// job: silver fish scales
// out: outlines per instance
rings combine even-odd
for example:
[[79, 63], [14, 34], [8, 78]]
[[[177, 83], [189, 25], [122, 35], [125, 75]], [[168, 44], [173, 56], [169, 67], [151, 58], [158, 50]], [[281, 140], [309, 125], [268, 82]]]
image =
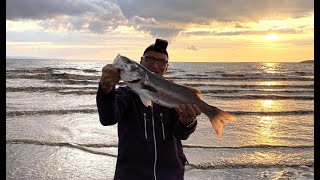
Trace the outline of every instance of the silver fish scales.
[[235, 120], [237, 118], [235, 116], [216, 107], [208, 104], [201, 99], [189, 88], [185, 86], [179, 85], [165, 79], [164, 78], [153, 73], [143, 66], [128, 58], [124, 56], [118, 55], [115, 59], [113, 63], [113, 67], [120, 69], [120, 74], [121, 78], [128, 87], [130, 87], [133, 91], [139, 95], [142, 101], [146, 106], [151, 105], [151, 101], [160, 105], [172, 108], [173, 107], [177, 107], [181, 104], [196, 104], [203, 113], [208, 117], [217, 136], [221, 138], [224, 123], [227, 123]]

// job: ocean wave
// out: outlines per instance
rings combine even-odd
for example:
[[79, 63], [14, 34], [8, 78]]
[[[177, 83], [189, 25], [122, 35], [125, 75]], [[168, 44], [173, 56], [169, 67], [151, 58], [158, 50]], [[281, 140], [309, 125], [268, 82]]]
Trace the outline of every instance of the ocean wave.
[[15, 73], [15, 74], [19, 73], [23, 74], [24, 73], [52, 73], [54, 71], [73, 71], [86, 72], [90, 73], [94, 72], [98, 72], [97, 70], [93, 69], [86, 69], [70, 68], [62, 68], [48, 67], [44, 67], [42, 68], [26, 69], [18, 69], [6, 70], [7, 73]]
[[43, 87], [34, 87], [30, 86], [28, 87], [6, 87], [6, 91], [11, 92], [36, 92], [53, 91], [66, 90], [70, 89], [79, 90], [97, 90], [98, 87], [73, 87], [75, 88], [59, 86]]
[[[66, 68], [55, 68], [46, 67], [42, 68], [30, 69], [26, 69], [6, 70], [6, 77], [9, 79], [23, 78], [26, 79], [64, 79], [85, 80], [96, 80], [101, 77], [97, 75], [91, 75], [100, 72], [94, 69], [88, 69]], [[220, 80], [233, 81], [246, 81], [250, 80], [273, 81], [277, 80], [288, 81], [314, 81], [314, 77], [309, 77], [301, 76], [302, 72], [295, 73], [299, 76], [285, 75], [270, 75], [268, 76], [260, 74], [228, 74], [224, 73], [216, 75], [217, 74], [198, 74], [184, 73], [183, 76], [175, 76], [176, 73], [185, 72], [181, 71], [174, 70], [176, 71], [169, 71], [168, 74], [171, 79], [177, 80], [181, 79], [196, 80], [207, 80], [216, 81]], [[92, 74], [83, 75], [83, 73], [90, 73]], [[72, 73], [67, 71], [75, 71]]]
[[29, 144], [36, 145], [55, 146], [64, 147], [75, 148], [84, 151], [94, 154], [103, 155], [114, 157], [117, 157], [117, 155], [111, 153], [96, 151], [97, 150], [88, 149], [88, 147], [100, 148], [105, 147], [117, 147], [117, 145], [109, 145], [91, 144], [81, 144], [66, 142], [57, 142], [41, 141], [26, 139], [12, 139], [10, 140], [6, 140], [6, 143], [9, 144]]
[[97, 91], [98, 87], [78, 87], [74, 88], [70, 87], [62, 87], [56, 86], [58, 87], [8, 87], [6, 88], [6, 92], [55, 92], [62, 95], [70, 94], [81, 95], [93, 95], [97, 93]]
[[[94, 73], [98, 71], [91, 69], [87, 69], [67, 68], [56, 68], [44, 67], [46, 68], [26, 69], [6, 70], [6, 78], [11, 79], [23, 78], [24, 79], [67, 79], [82, 80], [97, 80], [101, 77], [100, 76], [90, 75], [84, 75], [80, 73]], [[77, 74], [72, 73], [68, 73], [68, 71], [75, 71], [76, 73]]]
[[85, 69], [81, 71], [88, 73], [92, 73], [101, 72], [93, 69]]
[[66, 87], [62, 87], [56, 86], [58, 87], [8, 87], [6, 88], [6, 92], [54, 92], [63, 95], [69, 94], [82, 95], [92, 95], [97, 94], [97, 91], [98, 87], [87, 87], [79, 88], [81, 87], [74, 88]]
[[202, 90], [200, 89], [203, 95], [204, 94], [208, 93], [217, 94], [234, 93], [244, 92], [248, 92], [265, 93], [273, 93], [271, 94], [280, 93], [287, 93], [291, 94], [304, 93], [314, 93], [314, 91], [313, 90], [305, 91], [307, 90], [302, 91], [294, 90], [272, 90], [272, 91], [260, 89], [248, 89], [244, 90], [240, 89], [228, 89], [210, 90]]
[[61, 73], [34, 73], [32, 74], [6, 74], [6, 78], [9, 79], [36, 79], [45, 80], [56, 79], [60, 79], [71, 80], [69, 79], [78, 80], [99, 80], [100, 78], [100, 76], [86, 75], [75, 74]]
[[[46, 87], [42, 86], [39, 87], [35, 86], [13, 87], [6, 87], [6, 91], [9, 92], [55, 92], [59, 94], [67, 94], [88, 95], [95, 95], [98, 88], [98, 83], [97, 81], [91, 82], [93, 81], [84, 81], [86, 82], [80, 81], [82, 82], [66, 80], [67, 81], [63, 83], [65, 84], [72, 85], [88, 85], [92, 84], [97, 86], [76, 87], [64, 86], [50, 86]], [[239, 93], [248, 92], [260, 94], [293, 94], [314, 93], [314, 90], [275, 90], [269, 91], [271, 90], [257, 89], [221, 89], [209, 90], [205, 89], [205, 90], [200, 89], [203, 95], [208, 94], [214, 95], [221, 94], [235, 94]], [[121, 86], [125, 83], [122, 82], [117, 85]]]
[[194, 148], [211, 149], [271, 149], [282, 148], [305, 149], [310, 148], [314, 148], [314, 146], [305, 145], [293, 146], [275, 145], [261, 145], [243, 146], [232, 146], [216, 147], [200, 145], [184, 144], [183, 143], [183, 147], [188, 148]]
[[98, 92], [96, 90], [94, 91], [59, 91], [56, 93], [63, 95], [71, 94], [76, 95], [94, 95]]
[[21, 116], [26, 115], [24, 116], [37, 115], [48, 115], [57, 114], [57, 115], [73, 113], [97, 113], [97, 109], [61, 109], [59, 110], [47, 110], [29, 111], [7, 111], [6, 113], [7, 117], [12, 116]]
[[187, 164], [192, 167], [192, 168], [189, 168], [189, 170], [193, 168], [205, 170], [212, 169], [228, 169], [233, 168], [237, 169], [244, 168], [284, 168], [289, 167], [293, 168], [306, 167], [314, 167], [314, 162], [302, 163], [281, 163], [281, 162], [269, 164], [261, 163], [254, 163], [254, 164], [249, 162], [247, 163], [219, 163], [221, 162], [216, 163], [208, 162], [209, 163], [195, 164]]
[[290, 96], [272, 95], [250, 95], [232, 96], [220, 96], [210, 95], [210, 97], [214, 98], [231, 99], [263, 99], [280, 100], [284, 100], [288, 99], [293, 100], [314, 100], [314, 97], [312, 96]]
[[299, 110], [295, 111], [284, 111], [268, 112], [254, 112], [238, 111], [229, 112], [236, 115], [260, 115], [271, 116], [288, 115], [310, 115], [314, 114], [314, 111], [304, 111]]
[[[218, 161], [216, 162], [194, 163], [189, 163], [188, 161], [187, 168], [188, 170], [195, 169], [201, 169], [205, 170], [212, 169], [221, 169], [234, 168], [238, 169], [243, 168], [282, 168], [287, 167], [308, 169], [314, 167], [314, 161], [304, 162], [291, 162], [285, 161], [263, 162], [257, 162], [251, 163], [253, 162], [233, 161]], [[118, 148], [117, 144], [82, 144], [70, 142], [58, 142], [42, 141], [27, 139], [9, 139], [11, 140], [6, 140], [6, 144], [27, 144], [45, 146], [54, 146], [72, 148], [84, 151], [90, 153], [99, 155], [108, 156], [116, 158], [118, 154], [104, 151], [101, 151], [100, 148]], [[276, 146], [260, 145], [254, 146], [232, 147], [208, 147], [202, 146], [184, 145], [184, 148], [197, 148], [204, 149], [202, 148], [221, 149], [240, 149], [251, 148], [264, 149], [269, 148], [267, 149], [274, 148], [292, 148], [313, 149], [313, 146]]]
[[313, 84], [303, 85], [245, 85], [241, 85], [225, 84], [227, 85], [221, 84], [215, 84], [197, 83], [183, 83], [183, 85], [194, 87], [202, 86], [211, 87], [217, 87], [234, 88], [299, 88], [314, 89], [314, 85]]
[[64, 73], [60, 73], [58, 74], [53, 74], [51, 75], [51, 79], [66, 79], [70, 80], [68, 79], [81, 80], [99, 80], [100, 78], [100, 76], [95, 76], [89, 75], [91, 76], [86, 75], [72, 74]]
[[296, 74], [294, 75], [305, 76], [314, 76], [314, 73], [312, 72], [296, 71], [292, 73]]
[[[49, 110], [23, 111], [7, 111], [6, 113], [7, 117], [16, 116], [20, 116], [43, 115], [50, 115], [54, 114], [59, 115], [63, 114], [82, 113], [97, 113], [97, 109], [60, 109], [56, 110]], [[268, 112], [262, 111], [262, 112], [242, 111], [228, 111], [231, 113], [237, 115], [266, 115], [271, 116], [290, 115], [310, 115], [314, 114], [314, 111], [304, 111], [299, 110], [295, 111], [282, 111]]]
[[24, 74], [6, 74], [6, 79], [37, 79], [44, 80], [49, 79], [51, 78], [51, 74], [43, 73], [38, 73], [30, 74], [26, 73]]
[[[88, 144], [68, 142], [60, 142], [42, 141], [30, 139], [7, 139], [5, 144], [30, 144], [35, 145], [54, 146], [74, 148], [82, 150], [90, 153], [115, 157], [118, 155], [114, 154], [95, 150], [97, 147], [97, 149], [102, 148], [118, 148], [118, 144]], [[312, 149], [315, 147], [313, 146], [285, 146], [263, 145], [244, 146], [236, 147], [212, 147], [197, 145], [193, 145], [185, 144], [182, 146], [186, 149], [190, 148], [207, 149], [260, 149], [258, 150], [267, 149], [278, 149], [282, 148], [297, 149]], [[208, 169], [212, 168], [216, 169], [224, 167], [228, 164], [228, 167], [236, 167], [245, 165], [245, 167], [258, 167], [257, 164], [246, 164], [248, 165], [243, 164], [239, 164], [221, 163], [217, 164], [209, 163], [206, 163], [202, 164], [188, 164], [190, 165], [196, 167], [194, 168], [203, 169]], [[272, 164], [272, 166], [278, 166], [281, 164]], [[259, 165], [264, 165], [269, 166], [268, 164], [261, 164]], [[308, 166], [313, 166], [313, 164], [308, 164]], [[95, 148], [95, 149], [89, 149], [90, 148]], [[296, 164], [291, 164], [294, 165], [298, 165]], [[284, 164], [287, 165], [289, 164]]]
[[171, 79], [176, 80], [186, 80], [184, 79], [191, 80], [201, 80], [220, 81], [222, 80], [227, 81], [248, 81], [252, 80], [269, 81], [314, 81], [314, 78], [310, 77], [262, 77], [264, 76], [260, 77], [218, 77], [212, 76], [214, 77], [203, 76], [193, 75], [195, 76], [190, 75], [186, 77], [184, 77], [170, 76]]
[[[117, 148], [119, 144], [91, 144], [85, 143], [87, 144], [80, 143], [60, 142], [42, 141], [30, 139], [8, 139], [7, 138], [6, 143], [15, 144], [31, 144], [38, 145], [59, 146], [64, 146], [73, 145], [85, 147], [98, 148]], [[199, 145], [187, 144], [183, 144], [184, 149], [185, 148], [189, 148], [210, 149], [271, 149], [284, 148], [301, 149], [305, 149], [314, 148], [314, 146], [308, 145], [289, 146], [281, 145], [261, 145], [241, 146], [223, 146], [219, 147], [211, 146]]]
[[64, 79], [66, 80], [62, 79], [50, 79], [52, 80], [47, 80], [48, 82], [61, 84], [70, 85], [83, 85], [96, 84], [96, 85], [98, 84], [98, 80], [80, 80]]
[[7, 73], [17, 74], [21, 73], [19, 74], [30, 73], [52, 73], [54, 69], [55, 68], [46, 67], [42, 67], [44, 68], [27, 69], [20, 69], [6, 70]]

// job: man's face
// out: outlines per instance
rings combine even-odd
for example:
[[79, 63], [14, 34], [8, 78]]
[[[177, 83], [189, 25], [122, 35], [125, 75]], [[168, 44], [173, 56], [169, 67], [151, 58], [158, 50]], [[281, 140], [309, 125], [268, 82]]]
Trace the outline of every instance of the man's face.
[[161, 53], [153, 51], [148, 51], [148, 52], [144, 54], [145, 55], [141, 57], [141, 61], [140, 64], [141, 64], [149, 70], [161, 76], [163, 76], [165, 73], [167, 69], [168, 65], [168, 58], [166, 54]]

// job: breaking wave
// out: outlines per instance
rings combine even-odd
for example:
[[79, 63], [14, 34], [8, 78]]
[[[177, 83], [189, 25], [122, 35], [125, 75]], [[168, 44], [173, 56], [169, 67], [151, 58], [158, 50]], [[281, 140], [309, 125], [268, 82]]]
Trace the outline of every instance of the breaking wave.
[[211, 87], [217, 87], [234, 88], [299, 88], [314, 89], [314, 85], [313, 84], [303, 85], [236, 85], [228, 84], [230, 85], [218, 84], [207, 84], [199, 82], [200, 83], [184, 83], [184, 85], [194, 87], [202, 86]]
[[263, 99], [280, 100], [284, 100], [288, 99], [293, 100], [314, 100], [314, 96], [290, 96], [272, 95], [250, 95], [232, 96], [220, 96], [210, 95], [210, 97], [215, 98], [232, 99]]
[[285, 111], [269, 112], [264, 112], [266, 111], [258, 112], [250, 112], [242, 111], [238, 111], [230, 112], [236, 115], [263, 115], [270, 116], [287, 115], [309, 115], [314, 114], [314, 111], [303, 111], [299, 110], [297, 111]]
[[[200, 169], [214, 169], [237, 168], [259, 168], [282, 167], [302, 167], [306, 168], [310, 167], [314, 167], [314, 161], [306, 162], [293, 162], [291, 163], [286, 161], [266, 162], [261, 162], [257, 163], [237, 161], [227, 161], [223, 162], [219, 161], [220, 162], [209, 162], [197, 164], [187, 164], [189, 170], [193, 168]], [[7, 144], [27, 144], [49, 146], [55, 146], [73, 148], [81, 150], [89, 153], [107, 156], [113, 157], [117, 157], [117, 154], [103, 151], [99, 151], [99, 148], [116, 148], [119, 146], [116, 144], [84, 144], [68, 142], [57, 142], [41, 141], [26, 139], [11, 139], [6, 141]], [[293, 149], [300, 149], [313, 150], [315, 146], [283, 146], [261, 145], [252, 146], [230, 147], [212, 147], [192, 145], [183, 145], [185, 149], [192, 148], [198, 148], [200, 152], [202, 148], [203, 149], [248, 149], [248, 148], [260, 150], [269, 149], [278, 149], [282, 148]]]
[[[6, 113], [7, 117], [18, 116], [22, 116], [41, 115], [60, 115], [64, 114], [81, 113], [86, 113], [90, 114], [93, 113], [97, 113], [97, 109], [61, 109], [59, 110], [50, 110], [24, 111], [7, 111]], [[290, 115], [310, 115], [314, 114], [314, 111], [310, 111], [306, 110], [307, 111], [298, 110], [296, 111], [282, 111], [268, 112], [262, 111], [258, 112], [246, 111], [228, 111], [231, 113], [237, 115], [266, 115], [271, 116]]]
[[183, 144], [183, 147], [188, 148], [194, 148], [211, 149], [242, 149], [246, 148], [251, 149], [268, 149], [285, 148], [297, 148], [301, 149], [314, 148], [314, 146], [307, 146], [303, 145], [299, 146], [290, 146], [272, 145], [261, 145], [243, 146], [239, 146], [231, 147], [233, 146], [227, 147], [213, 147], [197, 145], [185, 144]]
[[113, 157], [117, 157], [117, 155], [111, 153], [96, 151], [97, 150], [87, 149], [90, 147], [98, 148], [107, 147], [117, 147], [117, 145], [110, 145], [92, 144], [81, 144], [66, 142], [49, 142], [33, 140], [25, 139], [15, 139], [11, 140], [7, 140], [6, 143], [13, 144], [26, 144], [39, 145], [52, 146], [56, 146], [65, 147], [74, 148], [91, 153], [100, 155], [104, 155]]
[[193, 168], [206, 170], [209, 169], [220, 169], [233, 168], [237, 169], [244, 168], [273, 168], [278, 167], [276, 168], [284, 167], [282, 168], [287, 167], [296, 168], [308, 166], [306, 167], [314, 167], [314, 162], [304, 163], [293, 163], [287, 164], [289, 163], [283, 163], [279, 162], [270, 164], [262, 163], [256, 163], [254, 164], [249, 162], [247, 163], [217, 163], [207, 162], [209, 163], [197, 164], [187, 164]]
[[55, 114], [59, 115], [63, 114], [80, 113], [97, 113], [97, 109], [62, 109], [60, 110], [48, 110], [30, 111], [7, 111], [6, 114], [8, 116], [19, 116], [28, 115], [26, 116], [35, 115], [50, 115]]
[[[86, 144], [80, 143], [60, 142], [41, 141], [30, 139], [10, 139], [5, 141], [7, 142], [5, 143], [16, 144], [31, 144], [38, 145], [59, 146], [80, 146], [84, 147], [101, 148], [116, 148], [119, 146], [116, 144]], [[269, 149], [286, 148], [305, 149], [314, 148], [314, 146], [308, 145], [289, 146], [281, 145], [262, 145], [242, 146], [223, 146], [219, 147], [209, 146], [197, 145], [187, 144], [183, 144], [184, 149], [185, 148], [191, 148], [212, 149]]]
[[222, 93], [237, 93], [246, 91], [250, 92], [263, 93], [288, 93], [292, 94], [301, 93], [314, 93], [314, 91], [312, 90], [302, 90], [304, 91], [298, 90], [272, 90], [272, 91], [257, 89], [247, 89], [243, 90], [239, 89], [228, 90], [222, 89], [218, 89], [220, 90], [201, 90], [202, 93], [211, 93], [215, 94]]
[[[182, 79], [197, 80], [208, 80], [215, 81], [219, 80], [236, 81], [258, 80], [265, 81], [273, 81], [277, 80], [288, 81], [314, 81], [313, 74], [306, 74], [308, 73], [298, 71], [290, 74], [279, 74], [267, 75], [259, 73], [241, 74], [226, 73], [221, 71], [208, 72], [205, 74], [200, 73], [196, 74], [185, 73], [185, 71], [181, 70], [169, 70], [167, 74], [171, 79], [176, 80]], [[66, 68], [57, 68], [43, 67], [45, 68], [26, 69], [22, 69], [6, 70], [6, 78], [11, 79], [19, 78], [30, 79], [63, 79], [86, 80], [96, 80], [100, 78], [100, 71], [93, 69], [88, 69]], [[182, 76], [175, 76], [176, 72], [184, 75]]]
[[186, 80], [184, 79], [193, 80], [202, 80], [219, 81], [223, 80], [228, 81], [247, 81], [251, 80], [270, 81], [314, 81], [314, 78], [310, 77], [212, 77], [195, 75], [195, 76], [177, 77], [176, 76], [170, 77], [173, 80]]
[[[95, 94], [98, 88], [98, 82], [90, 82], [86, 81], [86, 83], [82, 82], [75, 83], [75, 81], [67, 83], [64, 84], [78, 84], [78, 83], [82, 85], [93, 85], [95, 86], [74, 87], [62, 86], [36, 87], [32, 86], [22, 87], [7, 87], [6, 90], [8, 92], [56, 92], [60, 94], [79, 94], [77, 95]], [[314, 91], [312, 90], [274, 90], [270, 91], [261, 89], [218, 89], [216, 90], [201, 90], [202, 95], [203, 94], [209, 94], [213, 95], [218, 94], [235, 94], [243, 92], [263, 93], [274, 94], [287, 94], [310, 93], [314, 93]], [[123, 85], [123, 83], [119, 83], [119, 85]]]

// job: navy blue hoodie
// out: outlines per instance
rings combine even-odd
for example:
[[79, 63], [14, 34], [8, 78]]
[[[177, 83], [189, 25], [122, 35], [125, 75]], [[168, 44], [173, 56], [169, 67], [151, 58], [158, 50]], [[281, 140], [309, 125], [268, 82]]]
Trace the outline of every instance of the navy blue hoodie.
[[180, 122], [178, 113], [172, 108], [164, 107], [154, 103], [152, 107], [147, 107], [141, 102], [140, 97], [127, 87], [123, 87], [115, 88], [107, 95], [103, 93], [99, 84], [96, 100], [99, 116], [101, 124], [105, 126], [112, 125], [118, 123], [118, 137], [119, 141], [118, 148], [118, 155], [114, 180], [121, 180], [184, 180], [184, 168], [187, 160], [183, 152], [181, 140], [186, 140], [192, 132], [196, 130], [197, 122], [193, 127], [187, 128]]

